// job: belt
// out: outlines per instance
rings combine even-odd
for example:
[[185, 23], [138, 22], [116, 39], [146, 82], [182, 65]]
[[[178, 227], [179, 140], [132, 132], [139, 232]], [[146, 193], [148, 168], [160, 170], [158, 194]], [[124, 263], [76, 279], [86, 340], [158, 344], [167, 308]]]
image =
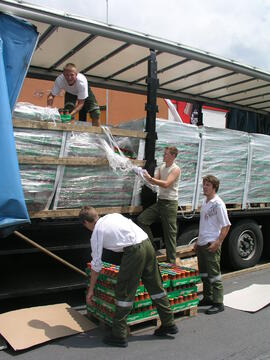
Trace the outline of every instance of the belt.
[[146, 240], [143, 240], [139, 243], [138, 243], [124, 247], [123, 250], [124, 251], [131, 248], [135, 248], [141, 246], [144, 241], [148, 240], [148, 238], [144, 239]]

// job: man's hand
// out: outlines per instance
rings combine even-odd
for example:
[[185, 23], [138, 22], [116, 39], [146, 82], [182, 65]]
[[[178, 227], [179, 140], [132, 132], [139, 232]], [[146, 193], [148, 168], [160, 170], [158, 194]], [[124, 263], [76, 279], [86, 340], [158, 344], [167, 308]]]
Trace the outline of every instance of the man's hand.
[[92, 305], [92, 298], [94, 294], [93, 291], [89, 290], [88, 289], [86, 296], [86, 301], [87, 305], [90, 305], [88, 306]]
[[212, 253], [215, 253], [220, 246], [221, 246], [221, 242], [217, 239], [208, 246], [208, 251]]
[[151, 176], [150, 175], [147, 171], [148, 170], [144, 170], [143, 175], [146, 180], [150, 181], [151, 180]]
[[195, 241], [194, 244], [193, 251], [196, 252], [197, 252], [197, 241]]

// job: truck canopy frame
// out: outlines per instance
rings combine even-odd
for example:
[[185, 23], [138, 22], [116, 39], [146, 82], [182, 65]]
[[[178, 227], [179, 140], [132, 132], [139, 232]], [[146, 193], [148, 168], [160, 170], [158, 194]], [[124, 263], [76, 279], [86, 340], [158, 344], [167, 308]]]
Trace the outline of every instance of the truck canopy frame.
[[39, 6], [31, 5], [12, 0], [0, 0], [0, 11], [21, 17], [33, 23], [40, 34], [39, 42], [31, 63], [28, 73], [28, 77], [52, 80], [61, 73], [65, 63], [70, 62], [75, 63], [79, 71], [85, 75], [92, 86], [142, 94], [147, 94], [147, 85], [144, 81], [147, 77], [147, 63], [149, 55], [149, 49], [155, 51], [157, 60], [157, 73], [159, 80], [159, 86], [156, 96], [183, 101], [202, 103], [206, 105], [228, 109], [232, 108], [256, 112], [261, 114], [268, 115], [270, 110], [270, 74], [255, 67], [243, 65], [235, 61], [216, 56], [207, 52], [194, 49], [178, 43], [114, 26], [58, 11], [52, 10]]

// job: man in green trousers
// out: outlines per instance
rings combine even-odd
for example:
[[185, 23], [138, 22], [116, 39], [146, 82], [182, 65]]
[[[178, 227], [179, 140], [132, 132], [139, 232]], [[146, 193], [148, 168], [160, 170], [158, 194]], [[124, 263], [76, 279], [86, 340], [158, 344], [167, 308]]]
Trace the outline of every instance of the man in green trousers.
[[231, 224], [229, 220], [225, 204], [222, 200], [216, 193], [219, 188], [219, 181], [214, 175], [208, 175], [203, 178], [203, 191], [205, 198], [201, 206], [200, 215], [199, 236], [194, 248], [197, 253], [199, 270], [203, 283], [203, 299], [200, 301], [199, 306], [211, 306], [205, 313], [209, 315], [224, 311], [223, 298], [223, 287], [220, 269], [220, 264], [221, 246], [229, 230]]
[[165, 147], [163, 158], [163, 164], [159, 167], [157, 169], [153, 178], [146, 171], [144, 177], [153, 185], [157, 185], [159, 188], [158, 198], [157, 202], [146, 209], [138, 216], [137, 221], [138, 225], [148, 234], [149, 239], [153, 242], [153, 236], [150, 227], [154, 222], [161, 221], [162, 225], [165, 246], [166, 250], [167, 262], [172, 263], [176, 263], [176, 248], [177, 226], [178, 195], [178, 186], [180, 175], [180, 168], [175, 163], [175, 161], [178, 151], [176, 147]]
[[122, 252], [123, 254], [119, 271], [115, 290], [116, 306], [113, 322], [111, 335], [105, 337], [103, 341], [107, 344], [120, 347], [127, 347], [127, 318], [132, 309], [133, 301], [141, 278], [151, 298], [153, 303], [156, 307], [161, 321], [161, 326], [155, 330], [154, 335], [159, 336], [178, 333], [178, 329], [174, 322], [174, 318], [167, 295], [162, 285], [162, 281], [154, 249], [146, 233], [130, 219], [125, 217], [120, 214], [109, 214], [100, 218], [94, 208], [85, 206], [81, 210], [79, 216], [84, 226], [92, 232], [91, 241], [92, 258], [91, 265], [91, 278], [86, 297], [86, 303], [90, 306], [94, 292], [94, 288], [100, 271], [102, 267], [102, 260], [101, 262], [103, 248], [116, 252]]

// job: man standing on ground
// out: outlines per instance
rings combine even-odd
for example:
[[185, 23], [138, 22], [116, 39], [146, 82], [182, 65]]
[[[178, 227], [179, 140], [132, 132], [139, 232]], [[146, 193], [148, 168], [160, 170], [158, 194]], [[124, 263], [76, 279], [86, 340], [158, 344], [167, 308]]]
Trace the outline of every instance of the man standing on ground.
[[221, 198], [216, 194], [219, 188], [219, 181], [214, 175], [208, 175], [203, 178], [203, 192], [206, 197], [202, 204], [200, 214], [199, 236], [194, 248], [197, 253], [199, 270], [203, 283], [203, 299], [200, 301], [199, 306], [203, 306], [212, 305], [209, 309], [206, 310], [206, 314], [215, 314], [224, 310], [223, 299], [223, 286], [221, 277], [220, 266], [221, 246], [229, 230], [231, 224], [228, 218], [227, 210], [225, 205]]
[[178, 151], [176, 147], [171, 146], [165, 148], [163, 158], [164, 163], [157, 169], [154, 177], [151, 177], [146, 171], [145, 177], [151, 184], [159, 186], [158, 198], [157, 202], [145, 210], [138, 216], [137, 221], [138, 225], [148, 234], [149, 239], [153, 242], [153, 236], [150, 227], [150, 225], [157, 221], [161, 220], [167, 257], [167, 262], [172, 263], [176, 263], [176, 247], [177, 225], [178, 195], [178, 186], [180, 175], [180, 168], [175, 163], [175, 161]]
[[54, 97], [59, 94], [62, 89], [65, 90], [65, 95], [64, 106], [66, 110], [69, 110], [72, 117], [79, 112], [79, 121], [86, 121], [87, 112], [89, 112], [92, 122], [92, 126], [100, 126], [100, 109], [98, 105], [95, 97], [91, 89], [88, 85], [88, 81], [84, 75], [78, 72], [76, 67], [73, 63], [69, 63], [64, 66], [63, 74], [59, 75], [55, 80], [53, 88], [48, 96], [47, 101], [47, 106], [53, 106]]
[[87, 304], [90, 305], [94, 292], [94, 288], [100, 271], [102, 267], [101, 257], [103, 248], [118, 252], [123, 252], [120, 268], [117, 279], [117, 284], [115, 290], [116, 306], [112, 328], [112, 334], [104, 338], [104, 342], [107, 344], [120, 347], [127, 347], [127, 318], [133, 306], [133, 302], [140, 279], [142, 280], [151, 298], [153, 303], [156, 307], [162, 324], [159, 328], [155, 330], [154, 335], [159, 336], [178, 333], [178, 329], [174, 322], [174, 317], [170, 307], [169, 301], [163, 286], [154, 249], [146, 233], [131, 220], [119, 214], [109, 214], [100, 218], [94, 208], [85, 206], [81, 210], [79, 216], [83, 224], [88, 230], [92, 231], [91, 242], [92, 255], [91, 268], [91, 276], [90, 285], [87, 292], [86, 299]]

